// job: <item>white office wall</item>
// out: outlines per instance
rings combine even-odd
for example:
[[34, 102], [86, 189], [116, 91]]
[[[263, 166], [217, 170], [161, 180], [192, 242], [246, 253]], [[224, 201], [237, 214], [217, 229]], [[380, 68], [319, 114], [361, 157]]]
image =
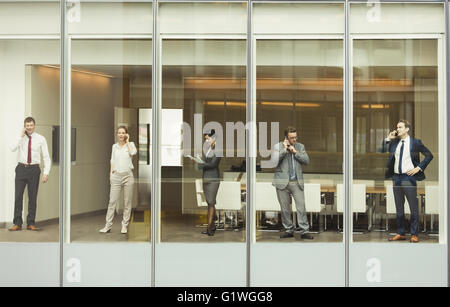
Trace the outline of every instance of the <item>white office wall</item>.
[[[59, 97], [59, 77], [60, 73], [59, 69], [41, 66], [27, 65], [25, 73], [26, 83], [26, 93], [25, 102], [26, 114], [29, 114], [36, 119], [36, 131], [46, 138], [51, 160], [52, 158], [52, 127], [59, 124], [60, 106]], [[43, 184], [41, 183], [39, 189], [37, 203], [36, 221], [48, 220], [59, 217], [59, 164], [55, 164], [53, 160], [48, 183]], [[24, 198], [27, 205], [28, 200], [25, 192]], [[23, 211], [27, 212], [26, 204]]]
[[344, 34], [345, 26], [345, 16], [344, 5], [341, 3], [280, 3], [259, 3], [254, 5], [253, 14], [254, 34], [280, 34], [284, 35], [295, 34]]
[[162, 34], [245, 34], [247, 30], [247, 8], [246, 3], [228, 3], [224, 2], [208, 3], [200, 3], [161, 3], [159, 8], [160, 30]]
[[366, 3], [351, 4], [350, 11], [350, 32], [354, 34], [372, 34], [377, 33], [388, 34], [396, 33], [409, 34], [432, 33], [445, 33], [445, 27], [444, 5], [441, 3], [380, 3], [370, 5]]
[[105, 77], [76, 72], [72, 72], [72, 127], [76, 127], [76, 150], [77, 154], [76, 161], [72, 162], [71, 173], [71, 214], [73, 215], [106, 209], [109, 197], [109, 177], [111, 149], [114, 139], [114, 88], [121, 84], [114, 84], [116, 80]]
[[40, 2], [36, 1], [32, 2], [12, 2], [0, 3], [0, 35], [59, 35], [60, 31], [60, 15], [59, 13], [60, 5], [59, 1], [52, 1]]
[[151, 35], [153, 23], [152, 8], [151, 0], [149, 3], [140, 2], [136, 3], [120, 3], [82, 2], [69, 10], [68, 15], [68, 34], [142, 34]]

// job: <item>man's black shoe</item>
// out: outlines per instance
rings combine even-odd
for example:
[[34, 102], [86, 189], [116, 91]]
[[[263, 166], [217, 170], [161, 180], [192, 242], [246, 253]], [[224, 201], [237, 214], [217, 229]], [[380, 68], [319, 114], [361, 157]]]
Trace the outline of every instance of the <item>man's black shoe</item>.
[[294, 234], [291, 232], [286, 232], [282, 234], [281, 233], [280, 238], [287, 238], [294, 237]]
[[306, 233], [304, 235], [303, 233], [300, 237], [301, 239], [305, 239], [312, 240], [314, 239], [313, 236], [309, 235], [311, 234]]

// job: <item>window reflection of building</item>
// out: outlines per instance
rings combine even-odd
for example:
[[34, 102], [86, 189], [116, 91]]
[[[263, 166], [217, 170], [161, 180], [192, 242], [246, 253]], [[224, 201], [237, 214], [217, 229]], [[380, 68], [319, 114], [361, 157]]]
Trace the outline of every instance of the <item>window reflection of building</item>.
[[[386, 160], [386, 148], [383, 148], [383, 140], [396, 126], [398, 120], [403, 118], [411, 121], [410, 135], [423, 140], [435, 155], [438, 149], [438, 95], [437, 40], [359, 40], [354, 43], [354, 96], [354, 178], [369, 178], [377, 180], [383, 180]], [[427, 170], [427, 177], [431, 180], [437, 180], [438, 174], [437, 163], [432, 163]], [[370, 58], [371, 65], [367, 65]]]
[[338, 56], [342, 53], [342, 40], [290, 40], [280, 41], [260, 40], [257, 45], [257, 118], [258, 122], [280, 122], [279, 141], [283, 140], [285, 126], [292, 125], [298, 129], [298, 141], [305, 145], [311, 160], [310, 164], [304, 167], [304, 173], [320, 174], [342, 174], [343, 146], [343, 75], [342, 58]]
[[[204, 216], [205, 208], [198, 206], [195, 180], [202, 178], [202, 172], [192, 160], [183, 155], [203, 154], [203, 130], [211, 124], [217, 125], [222, 129], [216, 129], [217, 137], [224, 149], [219, 168], [223, 181], [233, 166], [239, 166], [245, 158], [245, 136], [233, 131], [235, 135], [233, 143], [229, 149], [225, 148], [227, 136], [227, 123], [241, 123], [245, 126], [246, 110], [246, 92], [245, 41], [239, 40], [164, 40], [163, 44], [162, 87], [162, 111], [182, 111], [182, 121], [187, 129], [183, 134], [183, 151], [179, 156], [182, 160], [180, 164], [171, 166], [162, 164], [161, 209], [163, 213], [161, 239], [165, 242], [201, 242], [205, 240], [198, 227]], [[229, 227], [231, 218], [235, 224], [239, 219], [241, 230], [244, 223], [244, 211], [240, 210], [231, 214], [225, 210], [216, 210], [220, 213], [218, 223], [219, 227]], [[225, 231], [223, 236], [214, 236], [214, 240], [241, 242], [246, 239], [242, 232]], [[162, 116], [162, 138], [164, 138], [165, 128], [172, 120]], [[244, 146], [237, 146], [242, 137]], [[240, 189], [237, 200], [240, 205]], [[164, 146], [164, 139], [160, 144]], [[183, 228], [184, 235], [180, 235]], [[162, 158], [165, 152], [161, 152]]]

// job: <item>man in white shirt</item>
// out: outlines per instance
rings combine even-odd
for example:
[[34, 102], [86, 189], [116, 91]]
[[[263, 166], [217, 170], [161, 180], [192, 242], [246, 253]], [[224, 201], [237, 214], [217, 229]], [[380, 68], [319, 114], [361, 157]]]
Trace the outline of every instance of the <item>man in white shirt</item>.
[[[393, 182], [393, 190], [395, 201], [397, 216], [397, 234], [388, 240], [391, 241], [406, 240], [405, 231], [405, 220], [404, 207], [405, 197], [408, 201], [411, 213], [411, 237], [410, 242], [415, 243], [419, 242], [418, 236], [419, 228], [418, 222], [419, 216], [417, 198], [417, 182], [425, 179], [424, 171], [433, 158], [432, 153], [424, 146], [420, 140], [409, 136], [410, 124], [407, 120], [402, 119], [398, 122], [396, 130], [392, 131], [386, 141], [389, 145], [389, 156], [386, 168], [385, 179], [392, 178]], [[425, 157], [423, 161], [419, 161], [421, 152]]]
[[35, 121], [31, 116], [24, 119], [24, 127], [20, 135], [11, 146], [11, 151], [18, 152], [18, 164], [15, 170], [15, 204], [13, 226], [9, 231], [17, 231], [22, 230], [23, 218], [22, 220], [23, 202], [23, 194], [26, 186], [28, 186], [28, 195], [29, 201], [28, 205], [27, 228], [29, 230], [35, 231], [39, 229], [35, 226], [36, 205], [40, 174], [41, 152], [44, 163], [44, 174], [42, 180], [43, 184], [47, 182], [51, 166], [51, 162], [45, 137], [35, 132]]

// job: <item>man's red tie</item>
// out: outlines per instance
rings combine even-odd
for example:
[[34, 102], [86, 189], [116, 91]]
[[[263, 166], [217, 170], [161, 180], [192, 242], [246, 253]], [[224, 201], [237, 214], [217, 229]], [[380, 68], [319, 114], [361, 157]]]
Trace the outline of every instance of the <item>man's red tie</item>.
[[31, 160], [32, 162], [31, 157], [31, 136], [29, 136], [28, 148], [28, 152], [27, 163], [30, 164], [31, 164]]

